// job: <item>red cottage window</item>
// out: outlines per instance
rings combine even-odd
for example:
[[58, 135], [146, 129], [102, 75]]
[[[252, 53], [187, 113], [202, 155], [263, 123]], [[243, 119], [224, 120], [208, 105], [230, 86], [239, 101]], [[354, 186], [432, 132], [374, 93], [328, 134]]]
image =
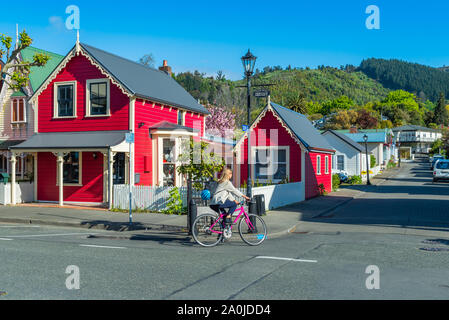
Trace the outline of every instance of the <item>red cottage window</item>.
[[24, 99], [13, 99], [12, 102], [12, 122], [15, 123], [26, 122], [25, 117], [25, 103]]

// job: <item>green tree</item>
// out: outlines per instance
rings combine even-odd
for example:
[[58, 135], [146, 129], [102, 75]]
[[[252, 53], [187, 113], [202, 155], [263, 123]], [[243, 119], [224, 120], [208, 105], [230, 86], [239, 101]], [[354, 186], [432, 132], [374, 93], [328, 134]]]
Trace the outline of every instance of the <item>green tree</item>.
[[288, 96], [287, 99], [286, 107], [296, 112], [303, 114], [307, 114], [308, 110], [308, 104], [303, 93], [299, 92], [300, 93], [293, 93]]
[[28, 85], [30, 72], [32, 66], [40, 67], [44, 66], [50, 58], [48, 55], [40, 53], [35, 54], [32, 61], [25, 61], [19, 62], [18, 56], [20, 52], [31, 45], [33, 41], [24, 29], [19, 35], [18, 41], [15, 47], [13, 49], [12, 38], [4, 34], [0, 34], [0, 59], [5, 58], [6, 62], [1, 72], [0, 77], [8, 87], [14, 90], [19, 90]]
[[354, 101], [348, 97], [343, 95], [343, 96], [333, 100], [325, 102], [323, 105], [322, 112], [324, 114], [330, 114], [330, 113], [342, 110], [347, 110], [354, 106]]
[[440, 93], [440, 97], [434, 111], [434, 123], [443, 125], [447, 126], [449, 121], [449, 117], [448, 112], [446, 108], [446, 103], [444, 93]]
[[223, 158], [213, 152], [209, 152], [209, 144], [191, 139], [189, 140], [184, 140], [181, 147], [181, 153], [178, 158], [178, 160], [181, 164], [177, 169], [179, 173], [194, 181], [194, 188], [199, 190], [203, 187], [202, 183], [214, 178], [215, 174], [223, 170], [225, 163]]

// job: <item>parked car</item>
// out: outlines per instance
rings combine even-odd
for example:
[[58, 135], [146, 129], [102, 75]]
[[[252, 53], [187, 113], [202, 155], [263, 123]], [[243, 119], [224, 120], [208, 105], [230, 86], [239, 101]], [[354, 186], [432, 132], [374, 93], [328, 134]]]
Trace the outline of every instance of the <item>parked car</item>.
[[438, 180], [449, 179], [449, 160], [438, 160], [435, 165], [435, 168], [433, 174], [433, 182], [437, 182]]
[[429, 162], [432, 163], [433, 162], [433, 158], [436, 157], [444, 157], [440, 154], [434, 154], [433, 156], [429, 157]]
[[433, 170], [435, 165], [437, 161], [442, 160], [444, 160], [444, 157], [440, 155], [435, 155], [432, 160], [431, 166], [431, 170]]

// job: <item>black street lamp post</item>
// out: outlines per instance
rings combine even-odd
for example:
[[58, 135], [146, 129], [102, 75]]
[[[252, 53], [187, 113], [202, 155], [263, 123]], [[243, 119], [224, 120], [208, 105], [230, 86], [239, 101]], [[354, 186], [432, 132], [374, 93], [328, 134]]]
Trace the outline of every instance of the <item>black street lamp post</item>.
[[250, 94], [251, 86], [251, 77], [253, 74], [255, 63], [257, 58], [248, 50], [247, 54], [241, 58], [243, 64], [244, 70], [245, 75], [247, 80], [247, 127], [248, 125], [247, 134], [247, 141], [248, 167], [247, 190], [247, 195], [250, 199], [252, 196], [252, 191], [251, 170], [251, 141], [250, 136], [251, 132], [250, 132], [249, 128], [251, 124], [251, 112], [250, 114], [251, 106], [251, 92]]
[[369, 167], [368, 150], [367, 142], [368, 140], [368, 136], [365, 134], [363, 138], [365, 143], [366, 159], [366, 168], [367, 176], [367, 185], [371, 185], [369, 176], [369, 172], [370, 168]]

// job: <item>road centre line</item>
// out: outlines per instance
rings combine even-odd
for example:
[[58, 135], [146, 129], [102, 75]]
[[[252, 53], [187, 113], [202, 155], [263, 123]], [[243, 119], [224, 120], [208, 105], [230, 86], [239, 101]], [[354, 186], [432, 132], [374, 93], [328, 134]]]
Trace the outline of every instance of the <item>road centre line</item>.
[[4, 238], [0, 238], [0, 241], [12, 241], [13, 239]]
[[13, 225], [10, 226], [6, 225], [2, 225], [4, 226], [0, 226], [0, 228], [42, 228], [39, 226], [24, 226], [26, 225], [21, 226]]
[[82, 236], [89, 235], [98, 234], [96, 233], [67, 233], [65, 234], [50, 234], [32, 235], [28, 235], [10, 236], [7, 237], [11, 238], [23, 238], [38, 237], [42, 237], [61, 236], [67, 236], [78, 235]]
[[100, 248], [116, 249], [126, 249], [126, 247], [120, 247], [108, 246], [92, 245], [81, 245], [79, 246], [85, 247]]
[[257, 256], [254, 258], [259, 259], [265, 259], [278, 260], [282, 260], [296, 262], [304, 262], [313, 263], [317, 263], [317, 260], [310, 260], [298, 259], [288, 258], [280, 257], [262, 256]]

